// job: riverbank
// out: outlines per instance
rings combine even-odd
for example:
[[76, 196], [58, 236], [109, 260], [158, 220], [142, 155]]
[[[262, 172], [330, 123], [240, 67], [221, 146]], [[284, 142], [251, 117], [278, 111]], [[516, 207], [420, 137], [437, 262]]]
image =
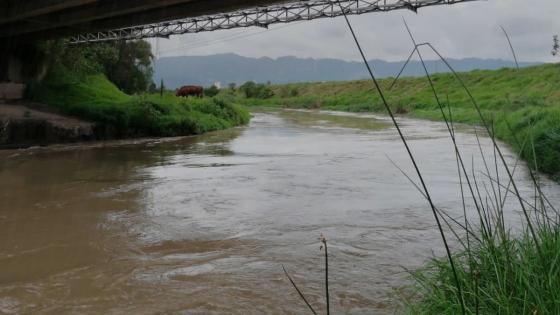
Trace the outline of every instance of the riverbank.
[[[248, 111], [232, 103], [219, 98], [185, 99], [175, 97], [171, 92], [166, 92], [162, 97], [158, 94], [128, 95], [121, 91], [102, 74], [77, 77], [58, 76], [30, 85], [27, 92], [28, 102], [18, 106], [0, 105], [0, 116], [3, 122], [0, 132], [0, 145], [7, 147], [21, 147], [65, 142], [146, 137], [162, 137], [195, 135], [245, 124], [250, 120]], [[34, 104], [31, 109], [28, 104]]]
[[62, 115], [53, 110], [41, 105], [27, 102], [10, 102], [10, 104], [4, 104], [0, 105], [0, 149], [5, 148], [22, 148], [37, 145], [43, 145], [51, 143], [62, 143], [84, 141], [95, 139], [95, 124], [91, 122], [78, 119]]
[[[557, 180], [560, 179], [560, 64], [549, 64], [540, 66], [525, 68], [520, 70], [510, 69], [475, 71], [460, 74], [480, 106], [487, 120], [493, 123], [495, 135], [509, 145], [534, 167], [550, 175]], [[360, 81], [315, 83], [302, 83], [270, 86], [275, 96], [268, 99], [248, 99], [240, 97], [234, 97], [244, 105], [334, 110], [356, 112], [386, 112], [370, 81]], [[424, 119], [442, 120], [442, 116], [426, 78], [401, 78], [391, 90], [392, 79], [381, 80], [380, 83], [390, 104], [396, 113]], [[480, 119], [468, 96], [451, 74], [435, 74], [432, 78], [440, 98], [444, 104], [451, 104], [453, 120], [461, 123], [480, 124]]]

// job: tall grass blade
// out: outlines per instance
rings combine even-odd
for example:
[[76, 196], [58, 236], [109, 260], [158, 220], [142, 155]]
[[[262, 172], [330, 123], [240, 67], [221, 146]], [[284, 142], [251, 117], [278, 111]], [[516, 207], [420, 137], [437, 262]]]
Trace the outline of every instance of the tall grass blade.
[[[465, 179], [469, 188], [472, 198], [480, 218], [483, 214], [479, 205], [476, 197], [462, 158], [461, 154], [456, 142], [455, 135], [451, 128], [447, 117], [444, 111], [443, 106], [437, 93], [435, 86], [427, 68], [426, 64], [422, 55], [418, 47], [421, 45], [418, 45], [408, 25], [403, 18], [403, 22], [413, 44], [415, 48], [415, 52], [417, 53], [423, 68], [428, 82], [435, 100], [438, 105], [447, 129], [450, 135], [452, 142], [456, 155], [459, 160], [462, 169], [465, 175]], [[486, 227], [481, 220], [481, 225], [483, 228], [483, 233], [488, 233], [485, 231]]]
[[[495, 138], [491, 137], [492, 143], [495, 148], [506, 171], [513, 187], [526, 220], [527, 225], [536, 247], [539, 256], [544, 259], [532, 221], [526, 208], [521, 198], [521, 195], [508, 165], [503, 154], [500, 149]], [[469, 89], [461, 77], [453, 67], [449, 63], [445, 57], [430, 43], [424, 43], [418, 45], [427, 46], [432, 49], [451, 72], [466, 93], [471, 103], [474, 107], [480, 119], [483, 126], [490, 135], [489, 125], [483, 114], [478, 103]]]
[[519, 70], [520, 69], [516, 53], [511, 41], [509, 35], [506, 30], [503, 26], [500, 26], [506, 38], [512, 53], [516, 66], [517, 70]]
[[362, 48], [355, 32], [347, 16], [346, 11], [340, 3], [338, 3], [343, 14], [344, 18], [353, 38], [358, 50], [367, 69], [371, 79], [382, 101], [385, 108], [392, 120], [393, 124], [397, 130], [416, 171], [431, 208], [444, 244], [449, 262], [452, 266], [457, 289], [457, 296], [462, 306], [462, 314], [465, 315], [465, 309], [462, 297], [461, 287], [460, 285], [452, 255], [435, 206], [433, 202], [421, 172], [409, 146], [400, 128], [380, 86], [371, 68], [368, 63]]
[[415, 53], [417, 49], [416, 45], [414, 48], [400, 70], [395, 78], [389, 88], [389, 90], [392, 90], [396, 83], [399, 79], [408, 65]]
[[305, 297], [301, 291], [297, 286], [283, 265], [282, 264], [282, 268], [285, 274], [301, 298], [305, 303], [310, 310], [314, 315], [317, 315], [317, 313], [310, 304]]
[[327, 315], [330, 315], [330, 305], [329, 284], [329, 276], [328, 255], [327, 238], [322, 235], [321, 234], [320, 240], [323, 244], [325, 252], [325, 285], [326, 305]]
[[[467, 248], [462, 240], [455, 231], [449, 222], [444, 218], [446, 217], [454, 223], [461, 228], [466, 231], [468, 237], [469, 233], [473, 237], [479, 242], [482, 242], [480, 238], [476, 234], [470, 230], [468, 226], [468, 222], [464, 225], [444, 211], [436, 207], [436, 211], [440, 214], [442, 218], [450, 230], [465, 249]], [[427, 199], [425, 194], [417, 183], [415, 183], [409, 175], [389, 157], [387, 156], [388, 160], [400, 171], [402, 175], [406, 177], [408, 180], [423, 197], [423, 198]]]

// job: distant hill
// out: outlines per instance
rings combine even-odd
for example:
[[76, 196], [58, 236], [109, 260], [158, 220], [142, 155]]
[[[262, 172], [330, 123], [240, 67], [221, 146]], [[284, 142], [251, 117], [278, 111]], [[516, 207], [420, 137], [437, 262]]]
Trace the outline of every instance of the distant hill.
[[[340, 81], [360, 79], [366, 78], [367, 74], [362, 63], [333, 59], [320, 59], [288, 57], [273, 59], [267, 57], [257, 58], [250, 58], [232, 54], [217, 54], [219, 55], [167, 57], [156, 60], [154, 80], [159, 83], [162, 77], [167, 88], [176, 88], [185, 84], [194, 84], [207, 86], [219, 81], [224, 86], [232, 82], [239, 84], [247, 81], [281, 83], [327, 81]], [[490, 70], [514, 66], [511, 61], [496, 59], [485, 59], [470, 58], [466, 59], [449, 59], [450, 64], [459, 71], [468, 71], [476, 69], [486, 69]], [[389, 62], [375, 59], [370, 62], [379, 78], [394, 76], [399, 72], [404, 62]], [[424, 71], [419, 61], [412, 61], [404, 72], [404, 76], [418, 76], [423, 75]], [[447, 72], [443, 64], [439, 61], [429, 61], [427, 64], [430, 72]], [[524, 67], [540, 64], [526, 62], [519, 64]]]

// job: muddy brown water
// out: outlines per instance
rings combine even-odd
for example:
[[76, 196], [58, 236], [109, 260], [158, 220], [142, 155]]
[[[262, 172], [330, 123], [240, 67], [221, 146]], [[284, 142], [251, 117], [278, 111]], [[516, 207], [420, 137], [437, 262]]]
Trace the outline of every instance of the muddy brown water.
[[[323, 310], [323, 259], [318, 238], [322, 232], [329, 240], [332, 309], [335, 314], [393, 314], [399, 308], [401, 287], [407, 283], [405, 268], [417, 268], [428, 258], [443, 253], [430, 209], [419, 194], [387, 157], [412, 174], [410, 164], [403, 147], [386, 118], [368, 115], [286, 111], [255, 113], [250, 126], [194, 137], [177, 139], [64, 146], [0, 152], [0, 313], [11, 314], [308, 314], [307, 310], [283, 274], [281, 266], [285, 265], [318, 310]], [[444, 125], [437, 122], [402, 119], [402, 123], [438, 206], [456, 216], [462, 213], [454, 154]], [[458, 133], [458, 141], [469, 164], [478, 172], [482, 166], [472, 127], [462, 127]], [[515, 173], [521, 188], [528, 197], [532, 193], [526, 168], [522, 164]], [[556, 203], [560, 186], [545, 180], [544, 189]], [[482, 148], [488, 154], [492, 154], [489, 138], [482, 137]], [[520, 215], [513, 203], [510, 218], [514, 222]], [[516, 157], [504, 146], [507, 160], [512, 164]]]

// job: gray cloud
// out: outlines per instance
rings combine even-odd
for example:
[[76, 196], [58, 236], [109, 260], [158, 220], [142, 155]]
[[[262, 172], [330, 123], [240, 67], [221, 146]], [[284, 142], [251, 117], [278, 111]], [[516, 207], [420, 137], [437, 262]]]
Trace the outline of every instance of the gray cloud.
[[[369, 59], [401, 60], [407, 57], [412, 47], [403, 25], [402, 18], [406, 19], [418, 40], [431, 42], [448, 57], [459, 58], [475, 57], [511, 59], [509, 48], [500, 27], [501, 24], [507, 29], [521, 61], [553, 61], [550, 51], [552, 44], [552, 34], [560, 34], [560, 0], [490, 0], [447, 6], [439, 6], [422, 9], [418, 15], [408, 11], [397, 11], [386, 13], [374, 13], [350, 17]], [[175, 36], [168, 40], [151, 40], [158, 56], [203, 55], [222, 53], [232, 53], [252, 57], [277, 57], [289, 55], [301, 57], [324, 58], [336, 58], [348, 60], [357, 60], [358, 56], [343, 19], [339, 17], [334, 19], [324, 19], [281, 25], [272, 25], [268, 31], [258, 28], [241, 29]]]

